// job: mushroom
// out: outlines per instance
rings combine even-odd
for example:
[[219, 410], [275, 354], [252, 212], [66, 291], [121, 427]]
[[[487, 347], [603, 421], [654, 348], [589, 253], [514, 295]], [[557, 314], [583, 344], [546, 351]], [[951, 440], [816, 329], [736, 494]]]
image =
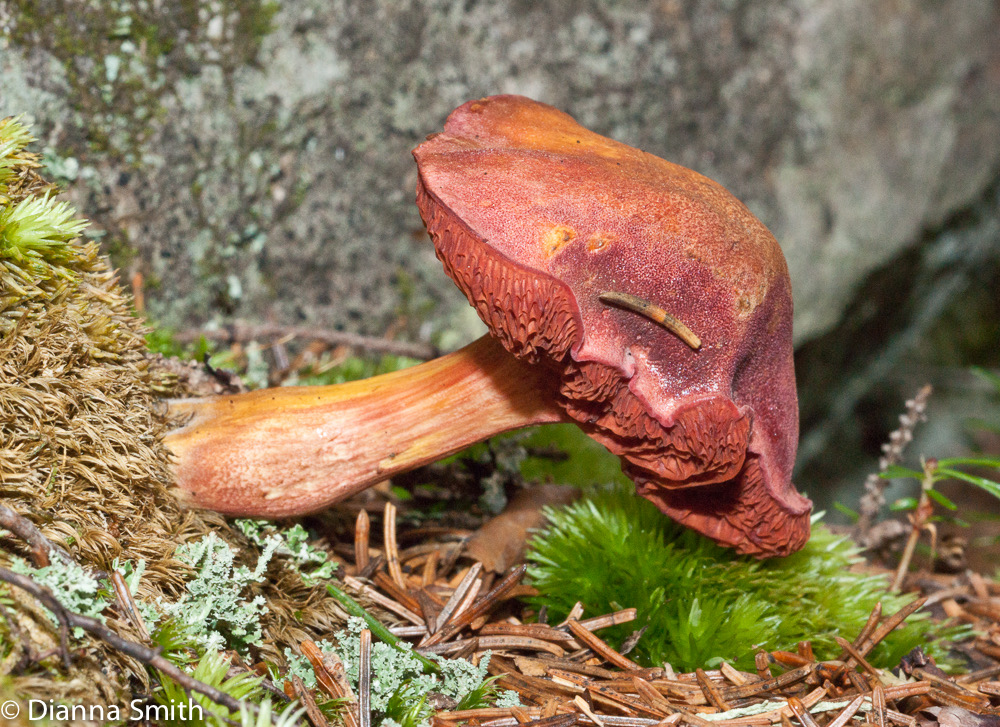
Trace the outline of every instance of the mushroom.
[[796, 492], [790, 478], [797, 445], [798, 415], [792, 357], [790, 280], [780, 248], [765, 226], [723, 187], [692, 171], [588, 131], [558, 109], [518, 96], [496, 96], [466, 103], [450, 115], [443, 130], [413, 150], [419, 169], [417, 204], [444, 267], [490, 329], [491, 334], [448, 356], [391, 374], [336, 386], [275, 389], [172, 403], [171, 409], [193, 417], [166, 440], [176, 455], [177, 483], [193, 503], [230, 514], [279, 517], [314, 512], [395, 474], [435, 460], [494, 434], [533, 424], [571, 420], [616, 455], [641, 494], [674, 519], [737, 551], [762, 557], [788, 554], [808, 539], [810, 502]]

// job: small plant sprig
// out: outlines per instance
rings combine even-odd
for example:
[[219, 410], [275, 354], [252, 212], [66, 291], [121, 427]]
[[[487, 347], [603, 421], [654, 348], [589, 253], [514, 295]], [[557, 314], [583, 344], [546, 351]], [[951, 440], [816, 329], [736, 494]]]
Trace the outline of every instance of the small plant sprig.
[[926, 420], [926, 407], [933, 388], [929, 385], [924, 385], [914, 397], [906, 402], [905, 412], [899, 417], [900, 426], [889, 435], [889, 441], [881, 446], [883, 454], [879, 461], [879, 471], [868, 476], [864, 485], [865, 493], [860, 500], [856, 526], [858, 542], [867, 545], [871, 528], [885, 503], [884, 491], [888, 485], [883, 475], [889, 468], [900, 463], [905, 447], [913, 440], [913, 433], [918, 423]]
[[894, 503], [894, 509], [911, 509], [909, 516], [911, 530], [890, 590], [894, 592], [900, 590], [921, 533], [926, 530], [931, 536], [932, 560], [936, 542], [936, 529], [934, 523], [934, 503], [950, 511], [957, 511], [957, 505], [934, 487], [941, 482], [949, 480], [960, 480], [971, 484], [1000, 499], [1000, 482], [968, 472], [966, 468], [981, 468], [992, 469], [1000, 473], [1000, 457], [970, 457], [966, 458], [926, 459], [922, 461], [922, 472], [897, 465], [890, 465], [880, 476], [886, 479], [912, 479], [920, 482], [920, 493], [918, 498], [904, 498]]

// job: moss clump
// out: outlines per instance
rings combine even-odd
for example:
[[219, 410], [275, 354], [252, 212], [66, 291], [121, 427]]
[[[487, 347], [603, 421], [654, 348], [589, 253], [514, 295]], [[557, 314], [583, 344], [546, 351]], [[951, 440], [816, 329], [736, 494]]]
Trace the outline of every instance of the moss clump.
[[[676, 668], [687, 671], [735, 659], [738, 668], [753, 670], [755, 649], [794, 649], [797, 642], [810, 639], [819, 658], [835, 658], [840, 651], [832, 637], [854, 638], [879, 600], [887, 614], [900, 609], [911, 597], [886, 594], [887, 580], [850, 570], [858, 560], [856, 547], [817, 524], [805, 549], [789, 557], [764, 562], [741, 557], [668, 520], [650, 503], [633, 495], [628, 488], [617, 487], [598, 491], [563, 510], [549, 512], [550, 526], [533, 540], [528, 557], [531, 582], [540, 592], [534, 603], [547, 606], [553, 618], [562, 618], [579, 599], [590, 616], [631, 606], [638, 609], [638, 622], [601, 633], [617, 645], [636, 627], [649, 626], [630, 656], [647, 665], [670, 663]], [[920, 613], [890, 635], [869, 657], [873, 665], [894, 667], [902, 656], [918, 644], [938, 659], [944, 655], [940, 637], [958, 633], [933, 625]]]
[[[0, 501], [33, 522], [47, 538], [66, 549], [84, 569], [110, 572], [121, 561], [147, 564], [134, 594], [142, 603], [176, 602], [195, 572], [176, 556], [177, 547], [215, 532], [232, 546], [241, 561], [255, 562], [257, 547], [214, 513], [184, 511], [170, 492], [171, 478], [162, 437], [168, 423], [157, 414], [165, 377], [146, 354], [143, 323], [131, 314], [131, 302], [96, 246], [77, 237], [86, 224], [70, 206], [53, 198], [56, 190], [40, 176], [37, 156], [25, 150], [30, 134], [16, 119], [0, 120]], [[0, 692], [75, 702], [119, 704], [151, 686], [146, 668], [89, 637], [74, 645], [72, 670], [65, 674], [58, 653], [58, 631], [34, 601], [17, 589], [0, 586], [0, 596], [16, 629], [0, 618]], [[273, 559], [267, 579], [247, 585], [241, 596], [250, 603], [261, 597], [268, 607], [260, 622], [266, 639], [252, 647], [254, 657], [281, 663], [283, 647], [332, 631], [342, 625], [336, 607], [318, 585], [307, 585], [286, 556]], [[15, 537], [0, 537], [0, 564], [7, 566], [29, 553]], [[103, 615], [119, 633], [133, 633], [125, 620], [109, 608]], [[22, 659], [26, 646], [12, 632], [31, 635], [30, 658]]]

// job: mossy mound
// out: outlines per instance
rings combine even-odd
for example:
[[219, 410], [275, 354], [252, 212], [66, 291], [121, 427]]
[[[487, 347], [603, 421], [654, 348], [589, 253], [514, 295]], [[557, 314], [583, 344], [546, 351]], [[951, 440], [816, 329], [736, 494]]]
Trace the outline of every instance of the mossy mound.
[[[896, 613], [912, 600], [912, 595], [888, 593], [886, 577], [854, 568], [861, 563], [856, 546], [815, 521], [811, 538], [802, 550], [787, 557], [762, 561], [738, 555], [667, 519], [648, 501], [635, 497], [631, 487], [596, 488], [565, 509], [550, 512], [548, 525], [536, 534], [528, 549], [529, 577], [541, 594], [530, 600], [547, 607], [552, 620], [562, 619], [579, 600], [589, 614], [636, 607], [639, 621], [604, 631], [601, 636], [618, 647], [637, 626], [648, 628], [629, 656], [645, 666], [668, 662], [681, 672], [714, 667], [725, 660], [746, 671], [755, 668], [754, 654], [760, 649], [794, 651], [798, 642], [809, 641], [820, 659], [834, 659], [841, 649], [834, 637], [855, 638], [878, 602], [886, 614]], [[946, 668], [958, 665], [948, 656], [948, 642], [969, 636], [968, 628], [933, 622], [925, 611], [910, 617], [904, 625], [892, 631], [867, 657], [878, 668], [894, 668], [911, 649], [919, 646]]]
[[[0, 502], [32, 521], [48, 539], [66, 549], [85, 569], [111, 572], [116, 560], [147, 564], [136, 595], [141, 601], [175, 600], [193, 571], [173, 556], [178, 545], [215, 532], [242, 554], [255, 554], [258, 548], [214, 513], [185, 511], [171, 495], [168, 456], [161, 440], [167, 424], [157, 397], [170, 388], [171, 378], [146, 355], [143, 323], [132, 314], [130, 300], [95, 244], [78, 238], [86, 224], [68, 204], [52, 199], [56, 190], [40, 176], [37, 157], [23, 149], [31, 138], [17, 119], [0, 119]], [[0, 691], [48, 699], [120, 704], [132, 694], [150, 687], [145, 667], [89, 638], [73, 644], [73, 668], [65, 674], [58, 653], [58, 631], [33, 600], [17, 589], [0, 587], [0, 600], [9, 598], [6, 614], [15, 624], [0, 618]], [[342, 626], [341, 612], [319, 587], [309, 587], [278, 555], [270, 565], [268, 580], [253, 586], [246, 596], [264, 595], [269, 611], [262, 619], [264, 638], [250, 656], [283, 664], [282, 649], [305, 638], [319, 638]], [[0, 566], [29, 554], [21, 541], [0, 531]], [[109, 609], [104, 615], [116, 630], [135, 639], [135, 631]]]

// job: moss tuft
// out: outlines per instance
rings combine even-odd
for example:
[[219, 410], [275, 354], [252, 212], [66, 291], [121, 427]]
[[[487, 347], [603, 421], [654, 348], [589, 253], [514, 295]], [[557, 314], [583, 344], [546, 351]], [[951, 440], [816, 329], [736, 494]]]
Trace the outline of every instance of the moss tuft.
[[[627, 487], [599, 490], [562, 510], [549, 512], [550, 525], [533, 540], [528, 557], [531, 582], [541, 593], [533, 602], [547, 606], [552, 617], [560, 620], [579, 599], [591, 615], [629, 607], [638, 609], [638, 622], [601, 633], [617, 646], [633, 629], [648, 626], [631, 657], [650, 665], [666, 662], [686, 671], [718, 664], [721, 659], [737, 659], [736, 666], [753, 671], [756, 648], [794, 650], [798, 641], [810, 640], [819, 659], [835, 658], [840, 651], [833, 636], [855, 637], [879, 600], [886, 614], [896, 611], [911, 598], [886, 593], [886, 579], [851, 570], [859, 562], [856, 547], [818, 523], [806, 548], [790, 557], [762, 562], [742, 557], [666, 519], [651, 503], [634, 496]], [[932, 625], [925, 614], [918, 614], [890, 635], [870, 656], [871, 663], [890, 668], [918, 644], [938, 659], [945, 658], [941, 637], [957, 635], [957, 630]]]
[[[77, 238], [85, 223], [40, 175], [38, 157], [24, 148], [31, 136], [17, 119], [0, 120], [0, 501], [33, 522], [48, 539], [65, 548], [86, 570], [110, 572], [124, 561], [147, 564], [133, 594], [142, 603], [175, 602], [184, 592], [194, 570], [176, 552], [182, 543], [195, 542], [213, 532], [231, 545], [240, 562], [255, 563], [256, 545], [214, 513], [184, 511], [171, 493], [170, 459], [161, 439], [168, 425], [159, 414], [165, 378], [146, 353], [144, 323], [133, 315], [131, 302], [96, 245]], [[65, 674], [57, 652], [58, 631], [34, 601], [16, 588], [0, 589], [20, 632], [31, 634], [34, 651], [56, 654], [2, 680], [0, 691], [30, 697], [99, 704], [126, 703], [131, 694], [150, 689], [150, 674], [133, 660], [88, 637], [75, 645], [72, 672]], [[255, 657], [281, 663], [283, 646], [335, 630], [342, 623], [336, 607], [318, 585], [305, 584], [296, 569], [284, 567], [290, 556], [275, 556], [268, 579], [247, 584], [242, 596], [249, 602], [265, 599], [269, 609], [259, 622], [269, 639], [253, 646]], [[13, 538], [3, 538], [0, 563], [7, 566], [28, 552]], [[103, 614], [114, 629], [130, 634], [129, 624], [110, 609]], [[10, 643], [4, 621], [0, 620], [0, 662]]]

